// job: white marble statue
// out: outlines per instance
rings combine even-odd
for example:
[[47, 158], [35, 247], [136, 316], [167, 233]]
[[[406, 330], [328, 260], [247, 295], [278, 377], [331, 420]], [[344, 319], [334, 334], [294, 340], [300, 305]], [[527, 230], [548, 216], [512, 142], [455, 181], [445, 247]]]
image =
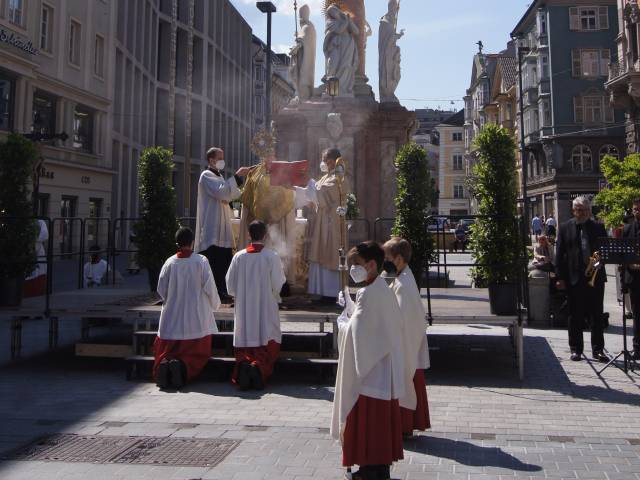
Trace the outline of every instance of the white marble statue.
[[404, 29], [399, 33], [396, 32], [399, 7], [399, 0], [389, 0], [388, 7], [388, 11], [382, 18], [380, 22], [379, 33], [379, 90], [381, 103], [399, 103], [395, 93], [401, 78], [401, 68], [400, 70], [401, 56], [400, 49], [397, 45], [397, 41], [404, 35]]
[[300, 9], [300, 30], [295, 43], [290, 52], [291, 60], [290, 72], [293, 83], [296, 88], [296, 99], [293, 101], [304, 101], [310, 99], [314, 89], [317, 33], [315, 27], [310, 20], [310, 10], [309, 6], [305, 4]]
[[326, 83], [328, 78], [336, 76], [339, 80], [339, 96], [353, 96], [355, 78], [359, 63], [358, 46], [359, 30], [351, 16], [341, 10], [335, 5], [331, 5], [326, 12], [326, 25], [323, 49], [325, 56], [325, 76], [322, 81]]

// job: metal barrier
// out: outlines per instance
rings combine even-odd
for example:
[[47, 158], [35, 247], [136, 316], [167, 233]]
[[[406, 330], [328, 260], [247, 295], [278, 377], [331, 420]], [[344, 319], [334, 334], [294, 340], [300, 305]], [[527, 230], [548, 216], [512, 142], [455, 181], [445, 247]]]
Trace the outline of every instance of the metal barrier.
[[374, 240], [379, 243], [382, 243], [389, 239], [392, 225], [395, 221], [395, 218], [375, 218], [373, 230], [374, 236]]

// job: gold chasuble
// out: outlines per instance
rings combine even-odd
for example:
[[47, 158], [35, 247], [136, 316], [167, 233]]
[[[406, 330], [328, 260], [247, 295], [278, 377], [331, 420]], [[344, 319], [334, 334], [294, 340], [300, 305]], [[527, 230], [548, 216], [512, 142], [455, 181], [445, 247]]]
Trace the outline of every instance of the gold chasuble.
[[267, 172], [265, 164], [261, 163], [250, 171], [246, 178], [241, 200], [244, 208], [248, 210], [247, 220], [248, 224], [255, 220], [260, 220], [268, 224], [275, 224], [279, 222], [294, 209], [294, 190], [288, 188], [277, 186], [272, 186], [270, 176]]

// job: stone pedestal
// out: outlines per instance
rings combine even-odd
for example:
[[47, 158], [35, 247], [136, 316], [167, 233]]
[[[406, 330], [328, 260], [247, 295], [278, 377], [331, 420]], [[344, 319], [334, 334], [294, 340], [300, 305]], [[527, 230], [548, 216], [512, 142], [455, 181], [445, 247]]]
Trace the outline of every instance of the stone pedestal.
[[[396, 171], [393, 162], [399, 148], [410, 140], [415, 121], [415, 114], [396, 104], [380, 104], [370, 97], [350, 98], [318, 98], [285, 108], [275, 117], [278, 138], [277, 159], [292, 161], [306, 159], [310, 162], [310, 175], [318, 179], [321, 175], [319, 168], [321, 153], [325, 148], [338, 147], [347, 163], [347, 173], [360, 208], [360, 217], [369, 220], [373, 232], [373, 223], [378, 218], [395, 218]], [[327, 119], [329, 113], [339, 113], [342, 124], [341, 129], [334, 124], [328, 130]]]

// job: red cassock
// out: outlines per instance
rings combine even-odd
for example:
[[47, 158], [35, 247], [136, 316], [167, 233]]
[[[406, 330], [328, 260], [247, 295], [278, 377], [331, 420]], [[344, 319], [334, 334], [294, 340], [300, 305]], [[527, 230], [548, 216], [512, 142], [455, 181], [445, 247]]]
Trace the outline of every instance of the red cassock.
[[424, 369], [417, 369], [414, 376], [413, 381], [417, 399], [416, 409], [412, 410], [406, 409], [401, 407], [402, 423], [402, 430], [404, 434], [412, 434], [414, 430], [418, 430], [423, 431], [430, 428], [430, 421], [424, 373]]
[[355, 405], [347, 417], [344, 432], [343, 449], [343, 466], [348, 467], [355, 465], [390, 465], [395, 461], [403, 459], [402, 419], [398, 399], [382, 400], [360, 395]]
[[182, 361], [186, 367], [187, 381], [190, 381], [199, 375], [206, 365], [211, 355], [212, 345], [212, 336], [208, 335], [199, 339], [179, 340], [164, 340], [156, 336], [154, 343], [154, 353], [153, 380], [155, 381], [159, 364], [164, 358], [168, 361], [175, 359]]
[[264, 384], [266, 385], [268, 379], [272, 375], [275, 363], [278, 358], [280, 350], [280, 344], [271, 339], [266, 346], [252, 347], [235, 347], [234, 349], [236, 362], [232, 374], [232, 383], [237, 384], [238, 367], [243, 362], [247, 362], [252, 365], [257, 365], [260, 370]]

